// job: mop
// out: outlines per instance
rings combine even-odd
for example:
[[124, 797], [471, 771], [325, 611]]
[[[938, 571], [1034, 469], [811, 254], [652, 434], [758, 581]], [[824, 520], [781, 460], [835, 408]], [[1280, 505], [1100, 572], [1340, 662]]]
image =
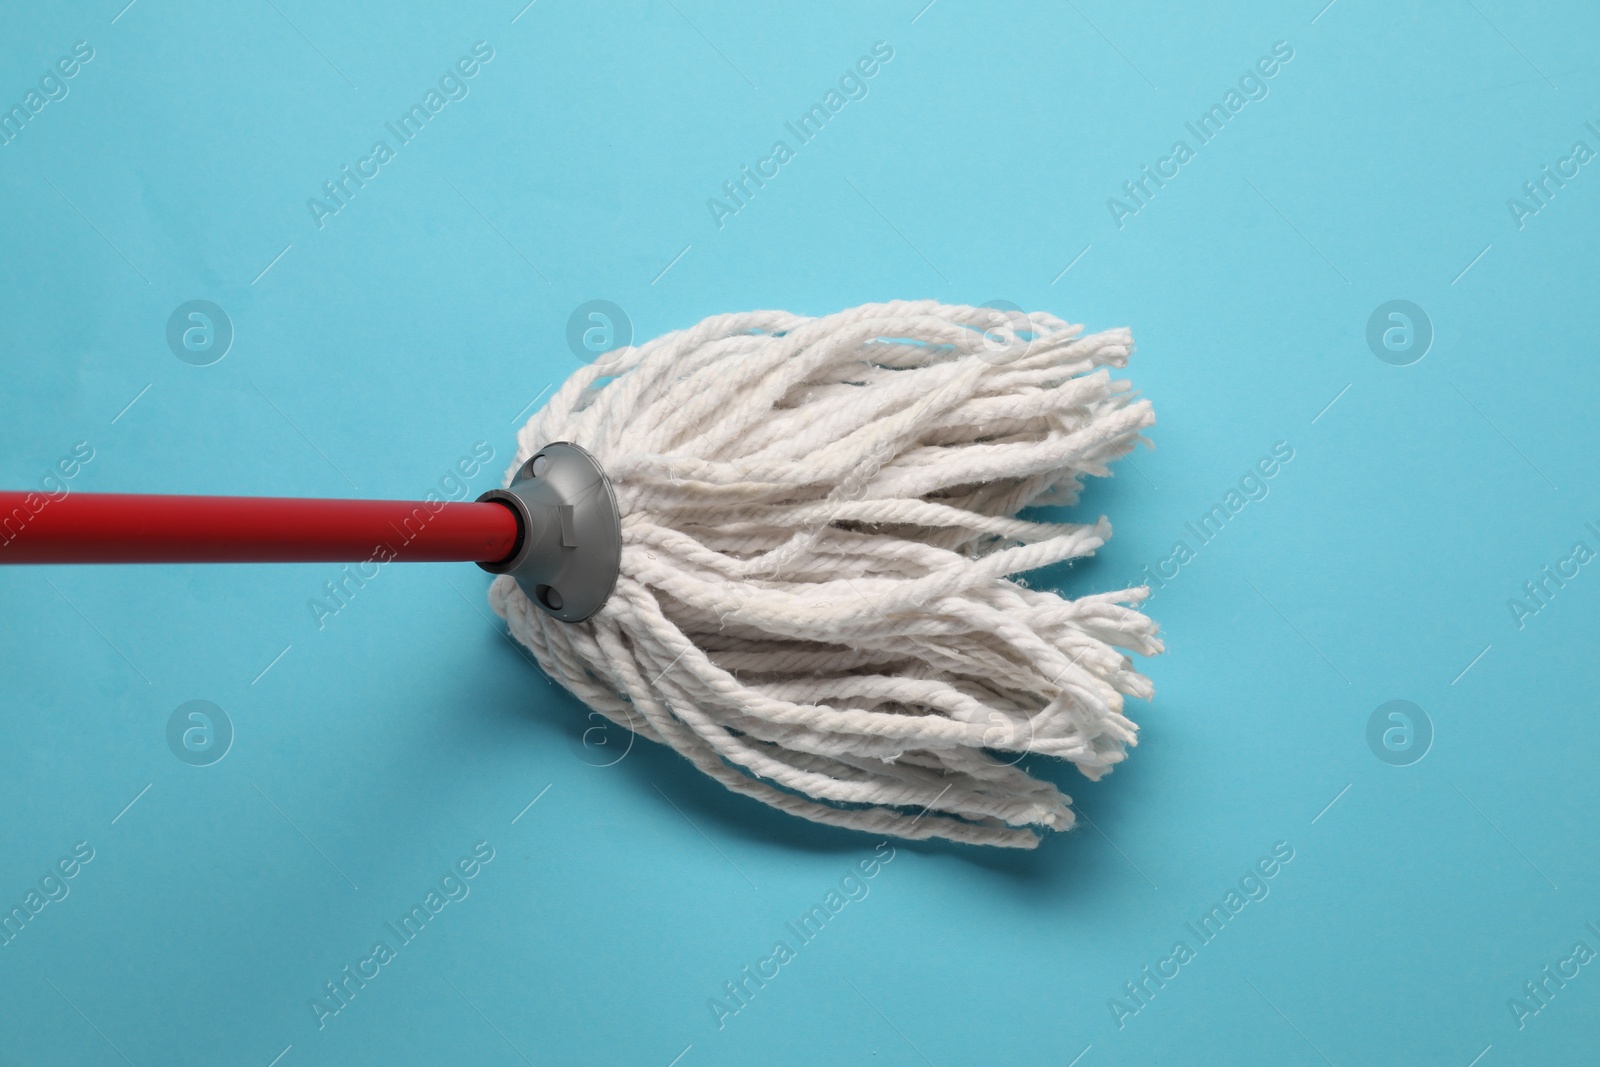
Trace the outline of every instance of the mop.
[[1078, 525], [1017, 517], [1027, 506], [1075, 504], [1085, 475], [1103, 476], [1155, 420], [1150, 405], [1114, 376], [1133, 350], [1128, 330], [1092, 334], [1051, 315], [903, 300], [812, 318], [772, 311], [713, 316], [690, 328], [608, 354], [577, 371], [524, 427], [505, 485], [470, 503], [135, 496], [77, 493], [58, 501], [0, 492], [1, 562], [355, 561], [404, 534], [400, 561], [472, 560], [495, 575], [488, 600], [545, 672], [610, 721], [673, 749], [731, 790], [816, 822], [897, 837], [1033, 848], [1043, 832], [1073, 827], [1070, 797], [1020, 764], [1028, 754], [1064, 759], [1093, 781], [1124, 758], [1137, 733], [1123, 700], [1153, 693], [1128, 656], [1160, 653], [1156, 624], [1136, 609], [1148, 590], [1138, 587], [1068, 599], [1018, 579], [1023, 572], [1091, 555], [1111, 534], [1107, 519]]

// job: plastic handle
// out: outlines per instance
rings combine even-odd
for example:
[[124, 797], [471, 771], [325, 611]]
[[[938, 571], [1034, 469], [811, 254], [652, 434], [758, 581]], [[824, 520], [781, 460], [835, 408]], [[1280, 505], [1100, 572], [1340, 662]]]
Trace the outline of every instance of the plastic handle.
[[0, 564], [281, 562], [444, 561], [495, 563], [512, 557], [522, 533], [514, 510], [499, 503], [109, 494], [74, 493], [58, 499], [39, 492], [0, 492]]

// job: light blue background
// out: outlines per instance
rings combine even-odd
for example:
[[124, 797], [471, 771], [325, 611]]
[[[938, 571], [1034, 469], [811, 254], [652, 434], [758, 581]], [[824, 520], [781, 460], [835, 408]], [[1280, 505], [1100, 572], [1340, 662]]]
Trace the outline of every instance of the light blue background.
[[[481, 439], [496, 451], [474, 494], [499, 478], [527, 404], [579, 365], [564, 341], [568, 314], [587, 299], [620, 303], [642, 339], [721, 311], [774, 307], [815, 314], [883, 298], [1005, 299], [1101, 328], [1132, 325], [1140, 347], [1129, 374], [1157, 408], [1156, 445], [1085, 495], [1081, 515], [1110, 514], [1117, 535], [1095, 560], [1047, 578], [1069, 593], [1129, 583], [1280, 440], [1295, 457], [1149, 604], [1168, 639], [1137, 751], [1101, 784], [1051, 770], [1094, 823], [1022, 855], [904, 844], [871, 885], [719, 1030], [707, 1005], [877, 843], [797, 821], [728, 794], [671, 753], [642, 742], [610, 768], [581, 759], [582, 705], [550, 687], [505, 639], [473, 566], [391, 566], [319, 632], [306, 606], [336, 566], [3, 570], [0, 904], [13, 905], [80, 839], [97, 855], [0, 956], [1, 1061], [23, 1063], [552, 1063], [707, 1064], [1586, 1063], [1600, 1031], [1600, 966], [1585, 967], [1520, 1029], [1507, 1003], [1600, 921], [1595, 700], [1600, 567], [1586, 567], [1519, 629], [1506, 604], [1598, 521], [1594, 297], [1600, 176], [1590, 164], [1519, 230], [1505, 202], [1600, 122], [1599, 15], [1588, 5], [1456, 0], [1398, 3], [980, 5], [959, 0], [755, 7], [698, 1], [366, 4], [97, 2], [7, 6], [0, 35], [0, 103], [9, 108], [79, 39], [95, 57], [0, 155], [0, 485], [31, 487], [79, 440], [95, 449], [73, 490], [420, 497]], [[497, 851], [470, 889], [320, 1031], [307, 1003], [481, 839]], [[305, 204], [480, 39], [495, 59], [320, 231]], [[721, 230], [705, 204], [879, 40], [895, 58]], [[1105, 205], [1280, 39], [1295, 58], [1121, 230]], [[1295, 858], [1120, 1030], [1108, 1004], [1279, 841]], [[223, 361], [195, 368], [167, 350], [166, 318], [191, 298], [224, 306], [238, 334]], [[237, 730], [226, 759], [197, 769], [167, 749], [167, 717], [189, 699], [216, 701]], [[1367, 349], [1367, 316], [1396, 297], [1424, 307], [1436, 336], [1420, 363], [1391, 367]], [[1436, 734], [1421, 762], [1391, 767], [1368, 750], [1367, 717], [1391, 698], [1419, 704]]]

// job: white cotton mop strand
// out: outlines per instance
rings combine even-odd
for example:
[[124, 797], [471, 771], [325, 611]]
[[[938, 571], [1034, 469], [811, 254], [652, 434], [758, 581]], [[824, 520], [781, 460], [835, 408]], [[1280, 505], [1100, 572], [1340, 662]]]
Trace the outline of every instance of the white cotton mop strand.
[[1126, 653], [1160, 653], [1156, 624], [1135, 609], [1148, 592], [1141, 587], [1068, 599], [1019, 581], [1022, 572], [1091, 554], [1111, 535], [1106, 519], [1084, 525], [1018, 519], [1026, 506], [1075, 503], [1084, 475], [1108, 476], [1108, 463], [1133, 448], [1154, 412], [1111, 372], [1125, 366], [1133, 346], [1125, 328], [1090, 335], [1056, 317], [919, 301], [869, 305], [818, 318], [769, 311], [716, 316], [579, 369], [521, 431], [515, 473], [552, 442], [573, 442], [595, 458], [613, 486], [621, 527], [620, 569], [611, 596], [583, 622], [563, 622], [532, 601], [509, 574], [494, 581], [489, 600], [546, 673], [613, 722], [672, 748], [733, 791], [817, 822], [905, 838], [1033, 848], [1044, 831], [1071, 828], [1070, 797], [1017, 765], [1026, 753], [1058, 757], [1098, 780], [1137, 740], [1123, 700], [1153, 692]]

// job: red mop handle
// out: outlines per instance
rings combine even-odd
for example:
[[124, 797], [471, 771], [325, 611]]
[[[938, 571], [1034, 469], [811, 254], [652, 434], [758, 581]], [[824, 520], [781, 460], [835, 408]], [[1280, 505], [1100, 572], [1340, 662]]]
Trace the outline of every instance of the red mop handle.
[[360, 562], [370, 560], [501, 562], [511, 556], [520, 535], [518, 515], [509, 507], [495, 502], [439, 502], [73, 493], [57, 499], [40, 492], [0, 492], [0, 564], [276, 562]]

